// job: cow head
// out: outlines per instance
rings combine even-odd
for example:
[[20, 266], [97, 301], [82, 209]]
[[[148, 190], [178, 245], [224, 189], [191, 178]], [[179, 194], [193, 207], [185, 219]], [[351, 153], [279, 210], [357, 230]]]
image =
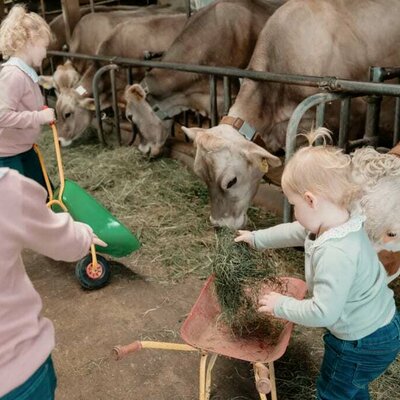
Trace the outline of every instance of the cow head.
[[139, 129], [140, 142], [138, 148], [143, 153], [155, 157], [161, 154], [164, 145], [168, 137], [173, 122], [171, 119], [163, 121], [157, 116], [150, 105], [146, 100], [146, 94], [143, 88], [139, 84], [135, 84], [125, 89], [126, 111], [126, 118], [136, 124]]
[[57, 122], [59, 130], [60, 140], [63, 146], [69, 145], [74, 140], [81, 136], [84, 131], [92, 122], [94, 107], [94, 100], [91, 98], [83, 98], [73, 89], [68, 90], [63, 90], [58, 97], [56, 105], [57, 118]]
[[220, 125], [207, 130], [199, 128], [183, 128], [184, 132], [193, 140], [196, 148], [196, 153], [194, 165], [194, 171], [208, 186], [211, 202], [211, 212], [210, 221], [215, 226], [227, 226], [234, 229], [242, 228], [247, 223], [247, 210], [256, 193], [261, 178], [268, 170], [269, 166], [274, 167], [281, 165], [281, 161], [266, 150], [242, 137], [235, 129], [227, 125]]
[[39, 77], [39, 84], [46, 89], [54, 88], [57, 96], [58, 96], [61, 91], [74, 87], [79, 81], [81, 77], [77, 70], [75, 68], [70, 60], [68, 60], [63, 64], [57, 66], [56, 70], [52, 76], [45, 76], [43, 75]]
[[[91, 125], [94, 116], [95, 104], [94, 99], [89, 97], [83, 97], [76, 89], [72, 88], [67, 90], [63, 90], [59, 95], [56, 103], [57, 123], [59, 130], [61, 145], [66, 146], [81, 136], [86, 129]], [[112, 104], [105, 99], [105, 94], [100, 96], [101, 108], [103, 109], [108, 107]]]

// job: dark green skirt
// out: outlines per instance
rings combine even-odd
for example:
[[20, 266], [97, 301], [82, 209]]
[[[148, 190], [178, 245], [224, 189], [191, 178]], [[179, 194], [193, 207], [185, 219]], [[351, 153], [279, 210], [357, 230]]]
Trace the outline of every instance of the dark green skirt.
[[16, 170], [23, 175], [29, 178], [34, 180], [44, 187], [47, 192], [47, 189], [43, 173], [40, 164], [38, 156], [33, 147], [31, 149], [25, 152], [12, 156], [0, 157], [0, 167], [7, 167]]

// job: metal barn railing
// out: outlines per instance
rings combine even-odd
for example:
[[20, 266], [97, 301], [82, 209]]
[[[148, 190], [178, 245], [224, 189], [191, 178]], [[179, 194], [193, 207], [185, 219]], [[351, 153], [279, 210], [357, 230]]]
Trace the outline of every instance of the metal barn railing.
[[[393, 145], [399, 141], [400, 119], [400, 85], [383, 82], [400, 76], [400, 68], [389, 68], [371, 67], [370, 72], [371, 82], [354, 81], [332, 77], [322, 77], [286, 74], [246, 70], [229, 67], [214, 67], [157, 61], [136, 60], [120, 57], [93, 56], [56, 51], [48, 51], [49, 55], [90, 60], [108, 64], [100, 68], [96, 73], [93, 79], [93, 90], [96, 106], [96, 116], [99, 127], [99, 139], [101, 143], [105, 144], [101, 115], [98, 86], [100, 79], [107, 71], [110, 75], [114, 116], [114, 123], [119, 143], [121, 139], [119, 124], [119, 114], [115, 81], [115, 71], [121, 68], [127, 68], [128, 82], [132, 79], [132, 67], [160, 68], [208, 75], [210, 82], [210, 114], [211, 126], [215, 126], [218, 122], [217, 97], [217, 78], [223, 78], [224, 102], [223, 113], [227, 113], [231, 104], [230, 82], [231, 78], [246, 78], [258, 81], [313, 87], [320, 89], [323, 93], [318, 93], [303, 100], [294, 111], [287, 127], [285, 155], [286, 161], [292, 156], [295, 150], [296, 138], [298, 127], [305, 113], [316, 106], [316, 128], [324, 124], [325, 106], [327, 102], [340, 101], [340, 116], [338, 146], [352, 148], [363, 145], [375, 145], [377, 141], [377, 136], [379, 121], [380, 104], [383, 96], [396, 96], [394, 123]], [[348, 142], [351, 98], [368, 96], [365, 133], [362, 139]], [[288, 222], [291, 218], [290, 204], [285, 200], [284, 209], [284, 220]]]
[[[394, 84], [385, 84], [381, 82], [363, 82], [340, 79], [333, 77], [320, 77], [300, 75], [283, 74], [257, 71], [245, 70], [229, 67], [213, 67], [190, 64], [185, 64], [148, 60], [135, 60], [121, 57], [99, 56], [91, 56], [82, 54], [57, 51], [48, 51], [49, 56], [60, 56], [66, 58], [74, 58], [112, 64], [116, 67], [108, 67], [103, 69], [96, 78], [96, 83], [100, 79], [101, 75], [107, 71], [111, 74], [115, 69], [122, 68], [128, 68], [128, 76], [130, 76], [129, 69], [134, 67], [157, 68], [168, 69], [209, 75], [210, 83], [210, 112], [211, 126], [215, 126], [218, 122], [218, 116], [216, 98], [217, 87], [216, 82], [217, 77], [224, 79], [224, 112], [227, 113], [231, 104], [230, 83], [230, 78], [247, 78], [260, 81], [298, 85], [318, 88], [322, 91], [344, 93], [349, 95], [366, 96], [400, 96], [400, 85]], [[391, 71], [386, 73], [388, 76], [394, 69], [382, 69], [380, 70]], [[93, 88], [94, 92], [98, 93], [94, 82]], [[99, 115], [97, 115], [99, 124], [101, 120]], [[397, 130], [398, 132], [399, 123], [397, 123]], [[373, 116], [377, 113], [372, 112]], [[105, 141], [101, 139], [102, 144]]]

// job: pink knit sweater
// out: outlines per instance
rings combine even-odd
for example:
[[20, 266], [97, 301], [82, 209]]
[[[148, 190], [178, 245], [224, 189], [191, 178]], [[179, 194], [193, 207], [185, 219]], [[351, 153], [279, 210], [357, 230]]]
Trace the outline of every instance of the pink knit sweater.
[[42, 109], [43, 105], [43, 98], [38, 84], [33, 82], [31, 78], [24, 72], [16, 66], [12, 65], [4, 65], [0, 72], [0, 156], [9, 156], [18, 154], [29, 150], [39, 137], [40, 131], [40, 125], [44, 123], [39, 113]]
[[27, 248], [57, 260], [75, 261], [83, 257], [88, 253], [93, 235], [91, 228], [84, 224], [73, 221], [68, 213], [55, 214], [45, 206], [47, 193], [42, 187], [33, 181], [8, 168], [0, 168], [0, 326], [0, 398], [27, 380], [48, 357], [54, 346], [54, 328], [49, 320], [41, 316], [42, 302], [27, 274], [21, 258], [22, 249]]

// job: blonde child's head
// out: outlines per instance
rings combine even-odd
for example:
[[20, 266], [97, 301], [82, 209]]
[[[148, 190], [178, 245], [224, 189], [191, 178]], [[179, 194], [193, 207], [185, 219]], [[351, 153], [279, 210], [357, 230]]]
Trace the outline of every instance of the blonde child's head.
[[[359, 188], [353, 181], [351, 177], [351, 160], [349, 155], [344, 154], [342, 150], [336, 147], [326, 144], [326, 140], [331, 138], [329, 130], [325, 128], [320, 128], [305, 135], [310, 145], [299, 149], [288, 162], [285, 167], [282, 177], [282, 188], [286, 195], [290, 193], [303, 196], [307, 191], [324, 198], [338, 207], [350, 210], [352, 202], [359, 195]], [[323, 145], [313, 146], [317, 139], [323, 140]]]
[[24, 49], [26, 45], [39, 39], [45, 40], [49, 43], [52, 37], [50, 28], [44, 19], [37, 14], [32, 12], [28, 12], [23, 5], [14, 5], [8, 14], [1, 24], [0, 31], [0, 51], [5, 59], [6, 59]]

